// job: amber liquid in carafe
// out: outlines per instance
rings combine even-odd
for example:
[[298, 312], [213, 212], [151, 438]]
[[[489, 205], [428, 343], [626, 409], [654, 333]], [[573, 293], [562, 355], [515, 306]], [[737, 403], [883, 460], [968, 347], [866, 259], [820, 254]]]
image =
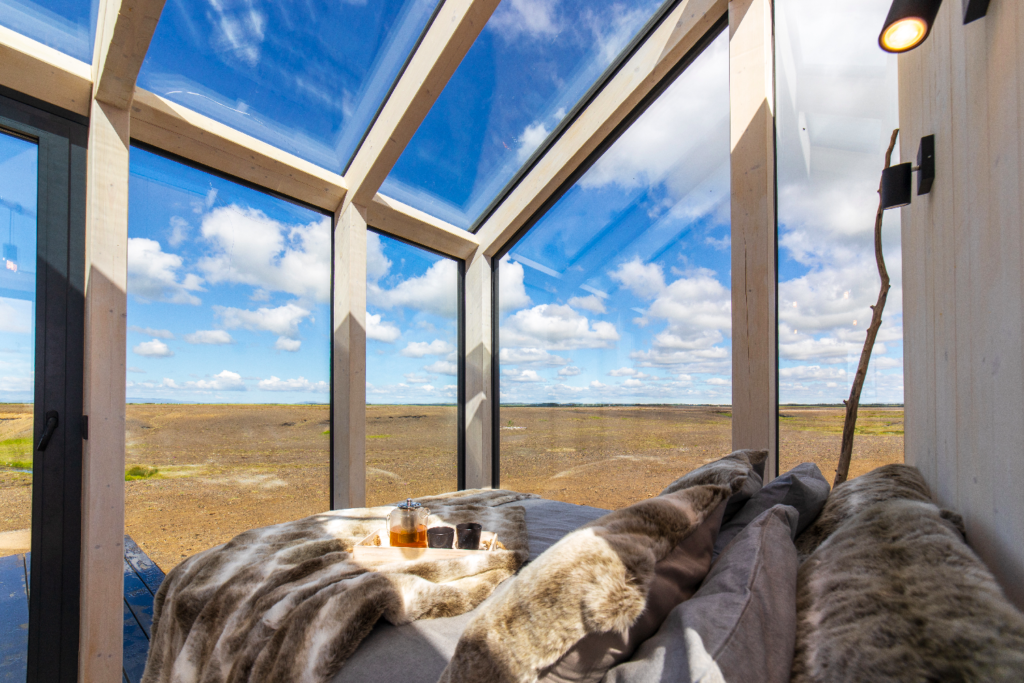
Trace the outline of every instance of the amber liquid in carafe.
[[390, 545], [393, 547], [402, 547], [423, 548], [427, 548], [427, 527], [424, 525], [417, 525], [414, 531], [410, 531], [398, 526], [392, 527], [389, 534], [390, 538]]

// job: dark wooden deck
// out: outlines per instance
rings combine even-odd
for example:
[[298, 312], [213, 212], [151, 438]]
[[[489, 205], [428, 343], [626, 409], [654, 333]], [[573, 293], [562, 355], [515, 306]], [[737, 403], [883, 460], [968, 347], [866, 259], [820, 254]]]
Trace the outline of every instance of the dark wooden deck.
[[[141, 680], [147, 658], [152, 621], [154, 596], [164, 577], [163, 573], [129, 536], [125, 536], [124, 581], [124, 636], [123, 676], [126, 683], [137, 683]], [[27, 670], [28, 610], [28, 589], [31, 566], [30, 554], [0, 557], [0, 683], [25, 683]]]

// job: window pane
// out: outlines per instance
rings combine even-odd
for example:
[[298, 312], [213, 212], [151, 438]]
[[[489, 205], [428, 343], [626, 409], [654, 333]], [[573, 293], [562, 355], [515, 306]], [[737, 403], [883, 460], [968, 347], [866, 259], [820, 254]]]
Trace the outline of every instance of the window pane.
[[385, 182], [381, 192], [468, 230], [539, 145], [540, 145], [661, 6], [664, 0], [640, 0], [626, 5], [616, 0], [564, 0], [560, 2], [520, 2], [508, 0], [501, 3], [446, 87]]
[[0, 24], [36, 41], [60, 51], [86, 63], [91, 63], [97, 22], [99, 0], [4, 0], [0, 5]]
[[618, 508], [655, 494], [683, 473], [731, 450], [731, 301], [730, 286], [728, 37], [724, 33], [682, 74], [512, 250], [499, 266], [501, 441], [501, 486], [576, 503]]
[[392, 503], [405, 498], [456, 490], [457, 486], [457, 351], [458, 263], [370, 231], [367, 248], [367, 350], [366, 371], [367, 415], [366, 419], [367, 497], [369, 506]]
[[168, 0], [139, 76], [139, 86], [332, 171], [341, 174], [430, 18], [438, 0], [407, 0], [387, 2], [304, 2]]
[[[880, 175], [891, 133], [898, 125], [897, 58], [878, 49], [877, 36], [889, 9], [890, 0], [867, 0], [857, 3], [824, 3], [811, 0], [778, 0], [776, 4], [777, 134], [779, 239], [780, 465], [782, 472], [801, 462], [813, 460], [830, 479], [838, 462], [845, 409], [842, 403], [849, 395], [880, 284], [874, 253], [874, 227]], [[903, 461], [903, 373], [900, 211], [886, 211], [883, 226], [883, 247], [891, 286], [863, 390], [850, 476], [862, 473], [886, 463]]]
[[0, 290], [0, 558], [30, 551], [34, 418], [34, 388], [36, 288], [38, 148], [36, 144], [0, 133]]
[[327, 217], [138, 149], [131, 150], [128, 263], [128, 322], [126, 530], [166, 572], [188, 555], [223, 542], [248, 529], [299, 518], [328, 509], [331, 244], [330, 221]]

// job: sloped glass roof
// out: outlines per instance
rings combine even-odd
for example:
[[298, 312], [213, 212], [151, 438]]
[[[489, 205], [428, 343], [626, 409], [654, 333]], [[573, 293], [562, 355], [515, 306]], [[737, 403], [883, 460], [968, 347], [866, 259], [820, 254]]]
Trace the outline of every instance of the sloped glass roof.
[[438, 0], [409, 0], [378, 2], [306, 0], [302, 2], [271, 2], [267, 0], [168, 0], [137, 82], [141, 87], [327, 169], [342, 173], [432, 16]]
[[3, 0], [0, 4], [0, 24], [20, 34], [60, 51], [86, 63], [91, 63], [97, 21], [99, 0]]
[[471, 229], [516, 174], [559, 125], [663, 5], [663, 0], [639, 0], [628, 5], [616, 0], [563, 0], [554, 3], [535, 0], [503, 0], [436, 102], [382, 187], [382, 192], [462, 228]]

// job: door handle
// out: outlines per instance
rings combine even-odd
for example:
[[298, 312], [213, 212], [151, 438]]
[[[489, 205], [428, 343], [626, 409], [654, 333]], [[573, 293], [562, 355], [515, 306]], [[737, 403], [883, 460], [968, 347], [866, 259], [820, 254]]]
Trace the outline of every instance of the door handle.
[[42, 435], [36, 448], [37, 451], [45, 451], [59, 423], [59, 416], [57, 412], [50, 410], [45, 415], [45, 423]]

